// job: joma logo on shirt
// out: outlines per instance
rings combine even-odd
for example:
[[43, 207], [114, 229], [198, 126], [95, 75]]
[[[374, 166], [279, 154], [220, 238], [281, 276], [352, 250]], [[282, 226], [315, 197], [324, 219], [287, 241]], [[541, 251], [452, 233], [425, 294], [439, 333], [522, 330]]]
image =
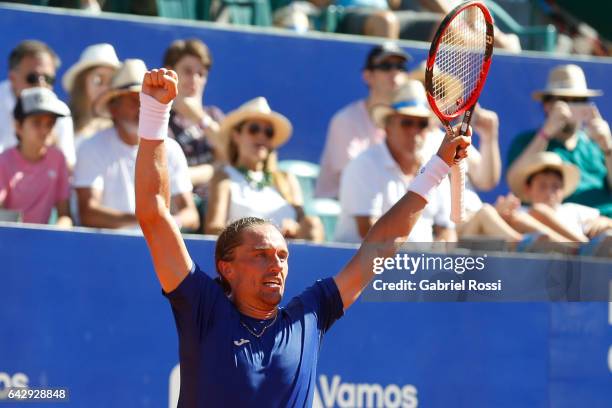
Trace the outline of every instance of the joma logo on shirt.
[[389, 384], [385, 386], [375, 383], [355, 383], [341, 382], [341, 378], [338, 374], [333, 376], [330, 383], [326, 375], [320, 375], [319, 380], [315, 388], [315, 392], [313, 404], [313, 408], [320, 408], [339, 407], [343, 408], [368, 407], [379, 407], [414, 408], [418, 407], [417, 390], [413, 385], [408, 384], [401, 387], [395, 384]]
[[243, 338], [239, 340], [236, 340], [233, 342], [235, 346], [239, 347], [250, 342], [249, 340]]

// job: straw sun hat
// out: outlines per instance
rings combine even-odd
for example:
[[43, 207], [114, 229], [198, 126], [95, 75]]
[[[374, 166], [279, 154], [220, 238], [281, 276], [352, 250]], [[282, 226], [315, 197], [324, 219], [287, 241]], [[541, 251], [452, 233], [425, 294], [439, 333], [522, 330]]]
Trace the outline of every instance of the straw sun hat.
[[62, 85], [65, 91], [71, 92], [74, 82], [79, 74], [87, 69], [99, 66], [106, 66], [114, 68], [119, 68], [121, 65], [114, 48], [111, 44], [105, 43], [91, 45], [84, 49], [80, 56], [78, 62], [71, 66], [66, 72], [62, 78]]
[[512, 178], [508, 178], [508, 183], [512, 192], [524, 202], [529, 202], [527, 191], [527, 181], [530, 176], [545, 169], [554, 169], [559, 171], [563, 176], [563, 199], [572, 194], [577, 188], [580, 178], [580, 173], [577, 167], [571, 164], [563, 162], [561, 158], [556, 153], [550, 152], [540, 152], [525, 158], [526, 162], [520, 166], [516, 174]]
[[584, 72], [578, 65], [570, 64], [555, 67], [550, 73], [548, 79], [546, 89], [537, 91], [533, 93], [533, 98], [537, 100], [541, 100], [543, 96], [578, 97], [591, 97], [603, 95], [603, 91], [588, 89]]
[[94, 104], [94, 112], [100, 116], [105, 117], [111, 117], [107, 107], [110, 100], [120, 95], [134, 92], [139, 93], [142, 88], [142, 84], [147, 68], [144, 62], [139, 59], [126, 59], [112, 78], [110, 88], [98, 98]]
[[219, 138], [229, 143], [231, 131], [238, 125], [243, 122], [250, 119], [262, 119], [270, 122], [274, 129], [274, 135], [271, 141], [272, 148], [276, 149], [288, 140], [292, 132], [292, 126], [289, 120], [284, 116], [276, 112], [272, 111], [267, 101], [264, 97], [257, 97], [245, 103], [235, 110], [229, 113], [222, 122], [219, 131]]

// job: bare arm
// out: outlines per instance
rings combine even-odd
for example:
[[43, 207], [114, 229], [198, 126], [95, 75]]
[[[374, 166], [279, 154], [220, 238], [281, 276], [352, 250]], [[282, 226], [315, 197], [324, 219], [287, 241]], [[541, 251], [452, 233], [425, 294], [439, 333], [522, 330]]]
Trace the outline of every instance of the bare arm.
[[76, 188], [79, 206], [79, 211], [81, 222], [84, 226], [98, 228], [109, 228], [114, 229], [132, 226], [136, 225], [137, 221], [134, 214], [122, 212], [111, 208], [105, 207], [101, 204], [102, 192], [92, 188]]
[[[141, 138], [136, 163], [135, 183], [136, 203], [136, 216], [141, 227], [150, 251], [157, 276], [164, 291], [170, 292], [176, 288], [188, 274], [193, 265], [179, 230], [170, 213], [170, 193], [168, 169], [165, 144], [163, 140], [149, 140]], [[152, 96], [161, 103], [169, 104], [177, 93], [177, 81], [175, 72], [154, 70], [146, 73], [143, 84], [143, 93]]]
[[493, 189], [498, 183], [501, 177], [501, 158], [498, 139], [499, 129], [499, 119], [495, 112], [478, 107], [475, 113], [473, 123], [475, 132], [479, 134], [480, 138], [480, 149], [479, 154], [472, 154], [468, 156], [469, 168], [469, 179], [477, 190], [487, 191]]
[[535, 153], [546, 151], [550, 139], [555, 137], [566, 125], [571, 119], [572, 115], [568, 104], [563, 101], [556, 101], [552, 106], [544, 125], [540, 129], [538, 133], [521, 153], [508, 168], [507, 179], [516, 177], [518, 171], [522, 166], [525, 160]]
[[[423, 197], [409, 190], [397, 203], [374, 224], [366, 236], [364, 241], [354, 257], [349, 262], [334, 278], [339, 290], [345, 311], [357, 299], [374, 274], [372, 270], [372, 263], [374, 258], [392, 256], [396, 250], [395, 242], [403, 240], [409, 235], [427, 202]], [[453, 162], [457, 148], [460, 147], [459, 157], [464, 158], [469, 144], [469, 137], [456, 137], [451, 139], [446, 135], [437, 154], [447, 164]]]
[[189, 168], [189, 174], [191, 181], [191, 183], [195, 186], [209, 183], [213, 175], [214, 170], [213, 165], [209, 164], [202, 164], [190, 167]]
[[69, 200], [67, 199], [61, 201], [57, 203], [56, 208], [58, 217], [56, 223], [57, 227], [68, 228], [73, 226], [72, 220], [70, 216], [70, 211]]
[[171, 196], [171, 212], [181, 227], [190, 230], [199, 230], [199, 216], [191, 193], [189, 192], [182, 193]]
[[355, 216], [354, 218], [357, 225], [357, 229], [359, 234], [362, 239], [365, 238], [370, 229], [372, 228], [376, 221], [376, 218], [368, 216]]

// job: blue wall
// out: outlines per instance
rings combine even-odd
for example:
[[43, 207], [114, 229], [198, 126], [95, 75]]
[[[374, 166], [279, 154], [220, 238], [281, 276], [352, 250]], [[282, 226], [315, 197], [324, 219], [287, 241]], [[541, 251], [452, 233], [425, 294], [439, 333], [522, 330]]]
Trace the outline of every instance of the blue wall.
[[[214, 65], [205, 97], [207, 103], [218, 105], [225, 111], [233, 109], [248, 99], [260, 95], [268, 97], [273, 108], [287, 115], [295, 125], [295, 135], [281, 151], [281, 159], [304, 159], [317, 162], [323, 147], [328, 122], [334, 113], [345, 104], [366, 94], [366, 89], [361, 80], [361, 70], [365, 56], [372, 44], [352, 37], [343, 40], [308, 37], [283, 36], [273, 32], [261, 33], [235, 31], [217, 28], [210, 25], [176, 25], [153, 23], [154, 19], [130, 21], [72, 15], [34, 13], [0, 7], [0, 25], [2, 32], [0, 43], [0, 56], [6, 56], [19, 41], [29, 38], [37, 38], [45, 41], [57, 51], [63, 61], [60, 75], [77, 60], [83, 48], [91, 43], [108, 42], [114, 44], [121, 59], [138, 57], [144, 59], [150, 67], [159, 65], [165, 48], [176, 38], [199, 37], [209, 45], [214, 57]], [[542, 121], [542, 113], [539, 107], [531, 98], [532, 91], [544, 87], [549, 69], [557, 64], [570, 61], [528, 56], [513, 56], [496, 54], [481, 100], [483, 106], [496, 110], [500, 116], [501, 125], [500, 138], [504, 157], [509, 141], [520, 131], [536, 127]], [[612, 94], [612, 63], [577, 61], [587, 73], [590, 87], [604, 90], [606, 95]], [[427, 50], [423, 47], [415, 48], [413, 43], [405, 43], [407, 49], [414, 57], [413, 65], [424, 58]], [[597, 100], [604, 117], [612, 119], [612, 105], [605, 95]], [[507, 188], [504, 184], [484, 197], [490, 201]], [[0, 78], [6, 76], [6, 64], [0, 64]]]
[[[410, 394], [405, 406], [440, 407], [556, 407], [608, 407], [612, 405], [612, 376], [607, 356], [612, 342], [607, 303], [378, 303], [358, 301], [330, 331], [324, 342], [319, 364], [317, 390], [322, 406], [328, 398], [337, 406], [348, 406], [354, 384], [378, 384], [390, 393], [397, 386]], [[170, 308], [158, 285], [144, 240], [138, 236], [88, 232], [69, 232], [0, 226], [0, 403], [7, 379], [23, 373], [32, 389], [44, 386], [68, 387], [74, 407], [168, 407], [170, 374], [178, 359], [176, 331]], [[333, 275], [348, 261], [354, 250], [291, 243], [291, 264], [285, 301], [321, 277]], [[214, 242], [206, 239], [190, 239], [187, 244], [192, 257], [206, 270], [211, 272]], [[528, 258], [501, 259], [507, 268], [493, 271], [510, 277]], [[585, 268], [592, 269], [604, 264], [610, 281], [610, 263], [585, 262]], [[335, 376], [339, 376], [339, 386], [329, 391]], [[543, 274], [544, 268], [536, 268], [533, 275]]]

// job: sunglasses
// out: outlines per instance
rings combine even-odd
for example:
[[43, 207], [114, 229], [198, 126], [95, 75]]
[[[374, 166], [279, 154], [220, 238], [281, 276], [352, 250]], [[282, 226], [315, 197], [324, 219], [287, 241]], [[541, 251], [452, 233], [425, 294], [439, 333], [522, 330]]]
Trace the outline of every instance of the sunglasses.
[[46, 83], [51, 86], [54, 85], [56, 77], [51, 75], [45, 74], [40, 74], [32, 72], [28, 74], [25, 78], [26, 82], [30, 85], [35, 85], [39, 84], [41, 79]]
[[573, 97], [561, 96], [547, 95], [542, 97], [542, 102], [549, 102], [562, 101], [568, 103], [579, 103], [588, 102], [590, 98], [586, 97]]
[[383, 62], [381, 63], [376, 65], [372, 65], [371, 68], [373, 70], [379, 70], [384, 72], [388, 72], [393, 70], [402, 71], [406, 71], [406, 67], [405, 63], [399, 62], [394, 63], [388, 62]]
[[420, 130], [427, 128], [429, 125], [429, 120], [427, 119], [422, 119], [402, 118], [400, 122], [401, 127], [406, 128], [418, 127]]
[[272, 139], [274, 136], [274, 130], [272, 127], [268, 126], [261, 126], [257, 123], [252, 123], [247, 126], [247, 131], [250, 135], [254, 136], [260, 133], [260, 132], [264, 134], [268, 139]]

